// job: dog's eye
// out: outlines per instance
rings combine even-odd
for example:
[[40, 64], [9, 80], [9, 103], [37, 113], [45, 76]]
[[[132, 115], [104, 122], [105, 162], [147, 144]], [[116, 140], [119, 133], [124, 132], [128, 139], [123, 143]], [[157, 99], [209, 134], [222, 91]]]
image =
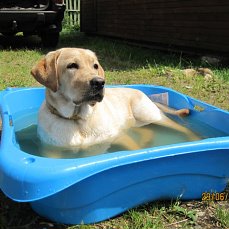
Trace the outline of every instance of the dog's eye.
[[67, 65], [67, 68], [70, 69], [79, 69], [79, 65], [76, 63], [71, 63]]
[[97, 69], [99, 68], [98, 64], [94, 64], [94, 68]]

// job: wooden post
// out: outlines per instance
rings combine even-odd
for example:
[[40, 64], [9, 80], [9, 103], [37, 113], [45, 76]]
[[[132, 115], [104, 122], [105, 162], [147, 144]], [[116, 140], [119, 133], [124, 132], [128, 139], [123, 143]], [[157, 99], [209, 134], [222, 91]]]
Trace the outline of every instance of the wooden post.
[[68, 16], [68, 24], [72, 26], [75, 25], [80, 24], [80, 0], [65, 0], [66, 8], [66, 13]]

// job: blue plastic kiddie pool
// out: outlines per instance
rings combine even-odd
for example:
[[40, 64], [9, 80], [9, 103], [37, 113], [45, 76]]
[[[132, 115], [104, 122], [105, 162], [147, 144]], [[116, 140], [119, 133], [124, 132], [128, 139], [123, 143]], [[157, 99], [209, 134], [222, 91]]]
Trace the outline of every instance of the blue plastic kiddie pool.
[[[23, 202], [30, 202], [31, 206], [37, 213], [54, 221], [69, 224], [94, 223], [108, 219], [136, 206], [150, 201], [172, 199], [178, 198], [183, 200], [204, 198], [204, 194], [219, 193], [223, 192], [228, 182], [229, 174], [229, 112], [225, 111], [164, 87], [148, 85], [128, 85], [128, 86], [142, 91], [149, 96], [158, 98], [165, 97], [168, 105], [177, 109], [182, 108], [189, 108], [191, 112], [190, 118], [196, 120], [195, 130], [209, 132], [209, 137], [198, 141], [188, 142], [158, 146], [134, 151], [120, 151], [81, 158], [59, 159], [36, 156], [22, 151], [16, 137], [16, 131], [37, 123], [36, 115], [31, 118], [22, 118], [30, 113], [36, 113], [44, 99], [45, 92], [44, 88], [30, 88], [6, 89], [0, 93], [0, 109], [2, 121], [2, 134], [0, 146], [0, 188], [7, 196], [16, 201]], [[212, 129], [217, 130], [220, 134], [215, 135], [210, 133]]]

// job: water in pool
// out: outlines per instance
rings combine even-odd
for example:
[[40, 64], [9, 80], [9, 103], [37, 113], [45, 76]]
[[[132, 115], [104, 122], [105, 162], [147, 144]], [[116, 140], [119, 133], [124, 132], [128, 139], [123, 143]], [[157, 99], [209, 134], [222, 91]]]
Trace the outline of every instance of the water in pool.
[[[63, 148], [57, 147], [41, 144], [41, 142], [37, 136], [37, 127], [36, 122], [37, 112], [30, 112], [30, 115], [27, 114], [15, 120], [16, 124], [21, 125], [26, 123], [26, 128], [19, 128], [20, 130], [16, 132], [16, 138], [20, 148], [23, 151], [33, 155], [46, 157], [59, 158], [79, 158], [91, 156], [98, 154], [98, 150], [99, 148], [99, 154], [108, 153], [127, 150], [128, 149], [121, 144], [111, 144], [109, 148], [105, 150], [104, 149], [103, 145], [96, 145], [87, 150], [81, 150], [77, 151], [73, 149]], [[140, 148], [149, 148], [164, 145], [168, 145], [172, 144], [185, 142], [189, 141], [187, 137], [183, 134], [174, 130], [159, 126], [151, 124], [141, 128], [132, 128], [125, 133], [138, 144], [140, 145]], [[207, 138], [216, 137], [226, 136], [226, 134], [204, 123], [195, 121], [190, 115], [189, 117], [184, 119], [178, 119], [177, 121], [191, 129], [199, 135], [201, 139]], [[127, 141], [124, 137], [122, 141]]]

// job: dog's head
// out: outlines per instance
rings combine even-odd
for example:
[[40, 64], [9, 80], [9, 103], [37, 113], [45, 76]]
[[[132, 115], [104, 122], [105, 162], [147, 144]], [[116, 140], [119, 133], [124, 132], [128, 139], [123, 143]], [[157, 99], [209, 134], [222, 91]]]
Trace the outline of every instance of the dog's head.
[[102, 101], [104, 94], [104, 86], [105, 82], [104, 75], [104, 71], [99, 63], [97, 58], [94, 52], [85, 49], [71, 48], [63, 48], [58, 50], [50, 52], [43, 58], [32, 68], [31, 73], [37, 81], [45, 86], [54, 92], [59, 92], [67, 99], [73, 101], [77, 106], [84, 102], [88, 102], [92, 104], [96, 102]]

